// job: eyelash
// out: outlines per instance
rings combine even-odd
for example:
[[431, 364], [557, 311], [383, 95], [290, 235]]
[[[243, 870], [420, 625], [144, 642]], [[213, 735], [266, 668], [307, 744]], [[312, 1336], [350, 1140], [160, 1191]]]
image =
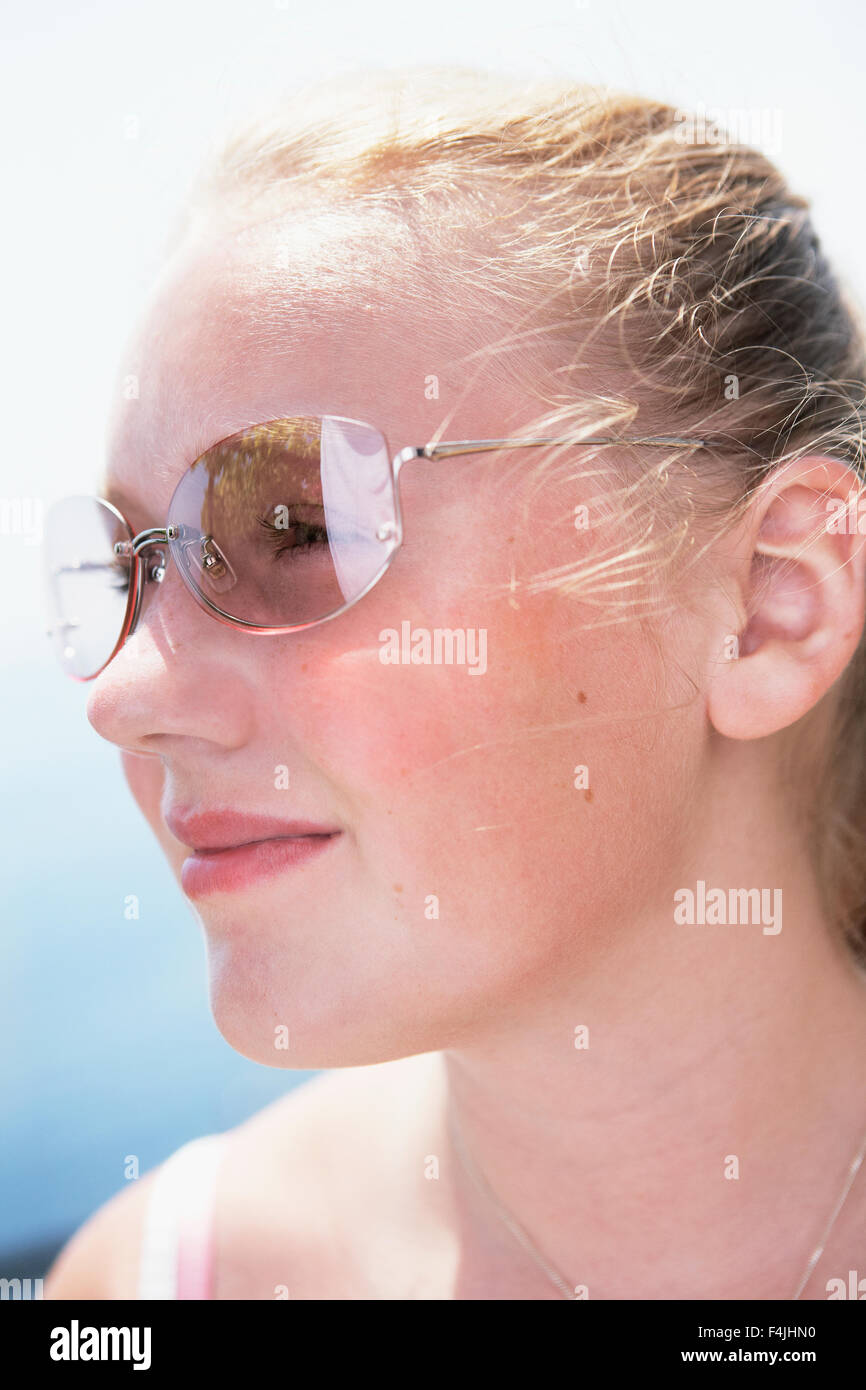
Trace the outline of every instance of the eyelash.
[[[307, 552], [328, 543], [325, 526], [293, 519], [290, 512], [289, 526], [277, 528], [267, 516], [259, 516], [258, 521], [271, 541], [275, 543], [274, 560], [285, 554], [295, 555], [299, 552]], [[300, 543], [281, 543], [289, 532], [296, 533], [301, 527], [306, 535]], [[311, 534], [317, 537], [310, 540]]]

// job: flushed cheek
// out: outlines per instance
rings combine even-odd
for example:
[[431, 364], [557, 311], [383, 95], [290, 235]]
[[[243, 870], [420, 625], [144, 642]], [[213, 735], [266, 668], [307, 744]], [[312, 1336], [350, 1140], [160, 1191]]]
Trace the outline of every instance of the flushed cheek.
[[581, 723], [583, 706], [576, 702], [574, 684], [564, 681], [560, 634], [551, 616], [557, 600], [541, 597], [517, 611], [504, 602], [485, 612], [487, 636], [486, 670], [474, 674], [468, 665], [382, 663], [378, 650], [368, 645], [310, 661], [305, 674], [304, 703], [292, 722], [300, 744], [351, 803], [356, 820], [400, 809], [400, 824], [432, 822], [441, 836], [444, 819], [452, 836], [503, 820], [518, 802], [537, 811], [571, 797], [576, 744], [572, 727]]
[[644, 782], [665, 784], [665, 747], [658, 742], [658, 723], [642, 716], [657, 697], [650, 651], [615, 634], [581, 631], [581, 612], [567, 597], [547, 595], [484, 609], [488, 635], [486, 672], [474, 676], [466, 667], [429, 664], [382, 665], [377, 650], [359, 648], [312, 661], [306, 674], [303, 745], [348, 800], [352, 817], [374, 860], [376, 849], [399, 880], [412, 873], [413, 859], [447, 866], [487, 857], [497, 843], [511, 856], [531, 858], [531, 843], [581, 846], [603, 855], [606, 836], [626, 830], [644, 796]]
[[363, 795], [365, 789], [377, 793], [391, 786], [397, 787], [403, 779], [439, 765], [476, 742], [490, 712], [489, 694], [482, 677], [471, 677], [465, 669], [414, 665], [381, 666], [376, 653], [338, 659], [331, 686], [340, 693], [338, 702], [333, 700], [313, 736], [324, 760], [334, 757], [345, 785]]
[[[439, 554], [450, 557], [442, 564], [433, 540], [422, 535], [404, 548], [388, 578], [348, 615], [311, 642], [288, 717], [288, 727], [334, 783], [367, 801], [434, 772], [443, 797], [459, 789], [472, 818], [491, 769], [526, 728], [568, 719], [573, 692], [562, 684], [559, 645], [573, 606], [559, 594], [519, 595], [507, 592], [510, 578], [529, 564], [524, 546], [513, 544], [522, 531], [492, 497], [486, 509], [500, 518], [499, 529], [484, 547], [472, 544], [465, 505], [456, 500], [448, 512], [440, 498], [434, 512]], [[458, 662], [447, 664], [444, 633], [457, 634]], [[413, 511], [422, 514], [423, 486], [419, 483]]]
[[[434, 624], [432, 614], [405, 606], [411, 617], [389, 615], [371, 643], [325, 656], [318, 664], [311, 663], [305, 678], [304, 696], [309, 718], [302, 743], [316, 751], [316, 761], [327, 762], [348, 786], [379, 788], [398, 784], [403, 777], [440, 764], [481, 744], [487, 745], [502, 737], [532, 708], [545, 703], [538, 672], [528, 657], [526, 633], [503, 621], [502, 614], [476, 613], [477, 625], [461, 628], [455, 616], [447, 613]], [[462, 638], [454, 664], [445, 661], [446, 647], [436, 632], [460, 630]]]

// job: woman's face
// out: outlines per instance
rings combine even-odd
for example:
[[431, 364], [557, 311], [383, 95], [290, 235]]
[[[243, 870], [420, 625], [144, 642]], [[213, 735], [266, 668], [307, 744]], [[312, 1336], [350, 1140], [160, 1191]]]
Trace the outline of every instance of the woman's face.
[[[658, 903], [701, 758], [705, 711], [699, 699], [673, 715], [647, 713], [684, 696], [660, 678], [659, 650], [633, 626], [582, 630], [600, 612], [554, 591], [532, 597], [522, 587], [535, 573], [588, 560], [592, 533], [574, 526], [575, 506], [592, 501], [587, 482], [563, 477], [538, 487], [539, 450], [517, 450], [406, 465], [400, 474], [405, 540], [385, 578], [355, 606], [334, 620], [297, 634], [263, 637], [222, 625], [197, 606], [170, 563], [164, 583], [150, 587], [137, 630], [91, 687], [87, 714], [99, 734], [121, 746], [128, 783], [178, 876], [190, 851], [165, 824], [214, 811], [313, 823], [340, 831], [314, 857], [208, 890], [187, 880], [206, 937], [214, 1018], [232, 1047], [265, 1065], [301, 1067], [363, 1064], [443, 1048], [533, 1011], [572, 1007], [575, 980], [585, 979], [614, 941], [638, 932]], [[301, 413], [334, 414], [367, 421], [385, 433], [391, 454], [434, 437], [503, 438], [539, 413], [489, 362], [473, 379], [464, 358], [508, 328], [440, 309], [407, 271], [405, 285], [386, 290], [381, 268], [401, 255], [386, 227], [349, 229], [338, 220], [310, 215], [236, 239], [225, 236], [186, 247], [162, 280], [122, 375], [138, 377], [138, 396], [119, 405], [109, 455], [110, 489], [135, 530], [164, 523], [169, 500], [183, 470], [211, 444], [255, 422]], [[463, 628], [476, 664], [384, 664], [382, 632]], [[679, 659], [690, 636], [684, 622], [676, 637]], [[576, 450], [574, 473], [587, 463]]]

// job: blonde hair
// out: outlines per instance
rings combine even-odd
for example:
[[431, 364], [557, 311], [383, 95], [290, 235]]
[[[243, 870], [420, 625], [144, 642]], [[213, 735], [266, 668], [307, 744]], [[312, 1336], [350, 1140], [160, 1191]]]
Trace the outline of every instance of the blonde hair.
[[[617, 523], [589, 567], [541, 573], [534, 588], [558, 587], [600, 607], [607, 622], [643, 616], [672, 598], [723, 529], [736, 525], [754, 490], [778, 463], [814, 453], [828, 454], [865, 473], [866, 355], [862, 326], [825, 258], [802, 200], [763, 154], [735, 142], [694, 143], [689, 119], [663, 103], [558, 80], [532, 80], [464, 68], [424, 67], [394, 73], [370, 71], [321, 82], [232, 136], [193, 191], [187, 215], [212, 227], [221, 214], [249, 224], [309, 206], [376, 214], [409, 231], [419, 282], [441, 310], [509, 325], [496, 343], [476, 354], [549, 407], [526, 434], [636, 433], [711, 437], [713, 449], [688, 451], [607, 450], [595, 472], [616, 482], [606, 520]], [[796, 783], [827, 909], [859, 959], [866, 961], [866, 637], [839, 682], [782, 744], [783, 776]], [[393, 276], [405, 280], [402, 257], [392, 257]], [[520, 468], [536, 452], [517, 450]]]

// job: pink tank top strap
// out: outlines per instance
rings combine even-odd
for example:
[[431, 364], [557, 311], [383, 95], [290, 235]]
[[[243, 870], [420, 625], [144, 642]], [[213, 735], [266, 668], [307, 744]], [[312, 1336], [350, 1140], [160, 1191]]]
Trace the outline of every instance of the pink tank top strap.
[[212, 1298], [214, 1263], [214, 1204], [217, 1174], [227, 1135], [219, 1133], [199, 1137], [183, 1145], [164, 1162], [155, 1177], [145, 1217], [139, 1273], [139, 1299], [173, 1299], [204, 1300]]

